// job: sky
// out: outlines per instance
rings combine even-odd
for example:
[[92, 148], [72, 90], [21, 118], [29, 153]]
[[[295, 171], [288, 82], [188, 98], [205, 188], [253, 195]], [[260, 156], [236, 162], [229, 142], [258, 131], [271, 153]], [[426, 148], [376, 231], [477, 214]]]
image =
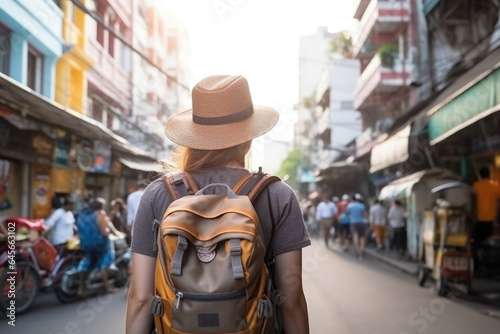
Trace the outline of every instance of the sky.
[[205, 76], [215, 74], [241, 74], [248, 79], [254, 103], [274, 106], [278, 108], [287, 108], [297, 102], [298, 88], [298, 57], [299, 39], [301, 35], [314, 34], [319, 26], [327, 26], [331, 32], [354, 28], [353, 11], [353, 0], [188, 0], [182, 1], [170, 1], [169, 5], [177, 15], [178, 19], [187, 27], [191, 41], [192, 75], [195, 83]]
[[253, 144], [252, 165], [263, 166], [268, 172], [276, 172], [287, 153], [283, 148], [283, 142], [292, 143], [294, 126], [297, 116], [293, 107], [298, 101], [298, 82], [299, 42], [300, 36], [315, 34], [319, 26], [327, 26], [330, 32], [349, 30], [353, 31], [355, 27], [353, 16], [353, 0], [190, 0], [176, 1], [172, 0], [166, 5], [172, 8], [178, 19], [187, 29], [190, 37], [191, 51], [191, 72], [193, 81], [188, 85], [191, 87], [205, 76], [217, 74], [240, 74], [248, 79], [254, 105], [265, 105], [277, 109], [280, 114], [280, 121], [272, 131]]

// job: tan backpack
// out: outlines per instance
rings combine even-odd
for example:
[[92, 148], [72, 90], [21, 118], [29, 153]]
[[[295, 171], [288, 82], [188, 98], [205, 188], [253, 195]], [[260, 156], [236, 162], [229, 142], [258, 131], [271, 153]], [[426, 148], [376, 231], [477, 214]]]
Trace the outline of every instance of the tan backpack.
[[[159, 226], [157, 242], [158, 250], [155, 279], [155, 295], [151, 306], [156, 330], [160, 334], [217, 333], [229, 333], [250, 334], [273, 333], [279, 326], [277, 321], [272, 319], [280, 302], [279, 295], [274, 291], [266, 263], [267, 251], [257, 213], [254, 209], [252, 202], [268, 184], [280, 178], [262, 173], [250, 174], [241, 179], [232, 190], [227, 184], [211, 184], [199, 190], [192, 177], [187, 172], [164, 175], [164, 182], [173, 201], [168, 208]], [[206, 194], [216, 190], [218, 194]], [[219, 195], [222, 188], [224, 195]]]

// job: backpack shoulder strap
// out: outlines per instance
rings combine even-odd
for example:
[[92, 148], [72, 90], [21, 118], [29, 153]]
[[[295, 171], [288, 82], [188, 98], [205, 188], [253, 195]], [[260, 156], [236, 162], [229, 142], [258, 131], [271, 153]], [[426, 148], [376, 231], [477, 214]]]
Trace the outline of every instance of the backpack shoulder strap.
[[[239, 188], [234, 190], [237, 195], [244, 195], [248, 196], [252, 203], [264, 189], [271, 183], [276, 181], [280, 181], [279, 177], [266, 173], [256, 173], [245, 176], [242, 180], [246, 180], [239, 186]], [[240, 181], [237, 185], [242, 181]]]
[[163, 176], [163, 181], [167, 189], [172, 200], [173, 201], [185, 196], [190, 195], [194, 195], [199, 189], [199, 188], [195, 181], [189, 173], [184, 171], [185, 172], [180, 172], [170, 173]]

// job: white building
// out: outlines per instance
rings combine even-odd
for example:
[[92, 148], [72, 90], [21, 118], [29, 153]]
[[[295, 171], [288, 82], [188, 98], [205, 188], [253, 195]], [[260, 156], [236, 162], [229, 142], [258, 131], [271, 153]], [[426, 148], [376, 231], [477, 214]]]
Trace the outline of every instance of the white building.
[[354, 152], [348, 152], [345, 146], [361, 133], [362, 125], [362, 121], [359, 112], [355, 110], [353, 106], [354, 94], [360, 73], [359, 62], [355, 59], [342, 59], [337, 56], [331, 62], [330, 67], [325, 70], [317, 88], [316, 100], [317, 106], [315, 111], [317, 118], [317, 135], [320, 139], [318, 143], [317, 166], [320, 170], [326, 168], [342, 153], [350, 155]]

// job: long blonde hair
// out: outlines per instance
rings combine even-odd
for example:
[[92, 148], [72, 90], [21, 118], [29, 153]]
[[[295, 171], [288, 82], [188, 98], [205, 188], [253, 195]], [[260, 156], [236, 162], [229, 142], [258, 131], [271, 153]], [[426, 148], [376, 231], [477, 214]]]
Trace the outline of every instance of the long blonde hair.
[[[251, 141], [231, 147], [218, 150], [201, 150], [180, 146], [176, 146], [172, 152], [172, 156], [171, 160], [177, 169], [189, 172], [193, 172], [204, 169], [222, 167], [232, 162], [233, 162], [239, 165], [243, 168], [248, 168], [249, 164], [249, 154], [247, 154], [250, 150]], [[171, 168], [165, 168], [165, 172], [171, 172]], [[164, 162], [163, 165], [166, 167]]]

